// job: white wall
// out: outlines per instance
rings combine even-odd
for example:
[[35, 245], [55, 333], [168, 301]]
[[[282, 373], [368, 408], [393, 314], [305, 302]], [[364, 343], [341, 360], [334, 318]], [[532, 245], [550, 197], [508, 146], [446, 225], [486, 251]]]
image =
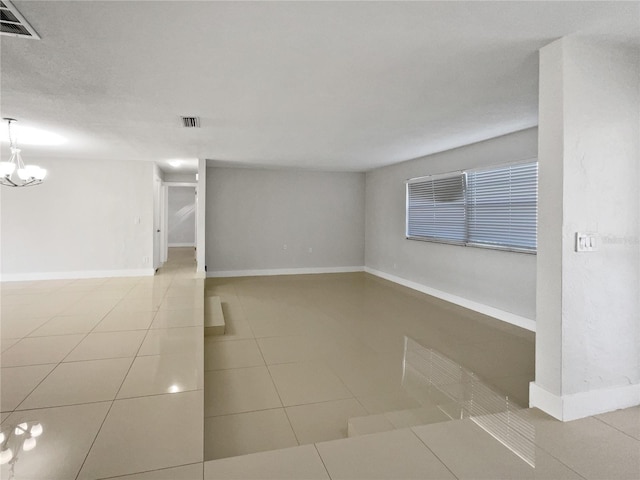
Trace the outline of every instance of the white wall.
[[203, 279], [206, 275], [206, 249], [207, 242], [206, 233], [207, 227], [206, 223], [207, 215], [207, 172], [206, 159], [198, 159], [198, 171], [196, 193], [196, 222], [197, 226], [196, 237], [196, 260], [197, 264], [196, 268], [197, 276]]
[[535, 158], [537, 154], [537, 129], [530, 129], [483, 142], [374, 170], [366, 174], [366, 264], [367, 268], [449, 294], [446, 298], [457, 297], [530, 319], [535, 319], [536, 261], [535, 255], [410, 240], [405, 239], [405, 180], [414, 177]]
[[298, 269], [333, 269], [347, 267], [363, 267], [364, 261], [364, 173], [337, 173], [209, 167], [207, 171], [207, 214], [206, 218], [207, 264], [209, 273]]
[[196, 182], [196, 174], [169, 172], [164, 172], [163, 178], [164, 177], [164, 182], [194, 183]]
[[68, 278], [92, 276], [151, 274], [153, 250], [153, 164], [144, 162], [107, 161], [39, 160], [34, 162], [48, 169], [48, 176], [42, 185], [26, 188], [0, 188], [0, 198], [2, 206], [1, 229], [2, 280], [49, 278]]
[[168, 190], [168, 243], [169, 247], [176, 246], [195, 246], [196, 234], [195, 236], [196, 221], [195, 187], [175, 187], [169, 186]]
[[[638, 182], [640, 178], [640, 48], [626, 48], [601, 40], [567, 37], [541, 49], [540, 118], [540, 196], [548, 201], [540, 203], [541, 226], [550, 227], [549, 233], [541, 238], [538, 271], [538, 303], [540, 314], [536, 346], [536, 380], [531, 390], [532, 403], [564, 421], [640, 404], [640, 217]], [[601, 238], [596, 252], [575, 253], [575, 232], [593, 232]]]

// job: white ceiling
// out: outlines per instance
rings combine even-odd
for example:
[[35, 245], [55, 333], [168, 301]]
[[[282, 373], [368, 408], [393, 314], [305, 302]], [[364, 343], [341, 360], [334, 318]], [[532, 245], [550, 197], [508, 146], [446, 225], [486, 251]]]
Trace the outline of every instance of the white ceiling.
[[[16, 6], [42, 37], [40, 41], [1, 36], [1, 116], [18, 118], [21, 124], [51, 131], [67, 138], [65, 145], [25, 147], [23, 155], [86, 159], [166, 160], [204, 158], [225, 164], [364, 171], [537, 125], [537, 49], [558, 38], [573, 33], [606, 34], [614, 41], [639, 43], [639, 2], [381, 2], [45, 1], [14, 1]], [[180, 128], [179, 115], [201, 116], [202, 128], [190, 130]]]

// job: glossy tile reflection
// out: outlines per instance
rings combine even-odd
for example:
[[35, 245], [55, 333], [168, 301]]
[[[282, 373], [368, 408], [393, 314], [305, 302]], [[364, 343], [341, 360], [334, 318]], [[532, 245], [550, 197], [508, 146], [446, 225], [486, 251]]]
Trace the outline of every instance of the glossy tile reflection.
[[[155, 277], [30, 282], [2, 285], [2, 342], [0, 476], [19, 479], [122, 479], [285, 478], [499, 478], [640, 479], [640, 411], [637, 407], [564, 424], [526, 406], [534, 368], [534, 334], [361, 273], [205, 280], [194, 279], [193, 249], [171, 251], [171, 259]], [[202, 308], [197, 295], [219, 295], [227, 324], [225, 335], [203, 338]]]
[[[2, 285], [2, 340], [1, 405], [3, 414], [0, 457], [2, 478], [55, 480], [84, 478], [93, 479], [177, 468], [168, 478], [202, 478], [203, 442], [203, 320], [193, 317], [203, 297], [204, 281], [193, 279], [195, 268], [193, 249], [171, 249], [170, 259], [155, 277], [29, 282]], [[188, 328], [150, 329], [157, 316], [159, 324], [170, 323], [196, 325]], [[166, 303], [170, 316], [160, 315], [168, 291], [173, 293]], [[163, 478], [161, 474], [154, 474], [151, 478]], [[191, 468], [180, 468], [191, 463]]]
[[[208, 279], [206, 283], [206, 295], [219, 295], [228, 325], [227, 335], [207, 337], [205, 341], [205, 457], [211, 459], [251, 452], [245, 444], [235, 448], [214, 442], [216, 431], [209, 431], [222, 423], [209, 417], [283, 409], [300, 445], [348, 437], [349, 419], [384, 414], [391, 415], [382, 422], [373, 418], [366, 420], [393, 429], [450, 419], [463, 408], [465, 392], [453, 383], [441, 386], [442, 409], [436, 400], [426, 398], [423, 390], [429, 387], [429, 381], [407, 372], [418, 354], [416, 347], [407, 352], [407, 339], [423, 349], [446, 338], [447, 357], [459, 369], [465, 363], [492, 366], [482, 377], [487, 393], [500, 390], [491, 383], [493, 379], [515, 374], [533, 380], [533, 337], [531, 333], [415, 293], [363, 274], [342, 274], [257, 278]], [[470, 347], [477, 346], [479, 351], [497, 338], [508, 346], [504, 352], [512, 359], [502, 369], [469, 356]], [[475, 402], [473, 415], [479, 415], [486, 405]], [[477, 397], [482, 389], [477, 381], [471, 394]], [[503, 381], [506, 396], [512, 397], [509, 383]], [[502, 407], [488, 407], [488, 412], [503, 411]], [[258, 437], [262, 432], [255, 425], [252, 433]], [[527, 400], [517, 388], [519, 401]], [[469, 336], [465, 329], [471, 330], [475, 335]], [[412, 367], [419, 374], [420, 365]]]

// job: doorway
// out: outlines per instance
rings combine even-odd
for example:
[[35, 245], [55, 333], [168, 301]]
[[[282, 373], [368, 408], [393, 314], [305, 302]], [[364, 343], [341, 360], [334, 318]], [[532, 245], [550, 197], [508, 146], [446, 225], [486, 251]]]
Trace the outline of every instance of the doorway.
[[161, 245], [163, 262], [167, 262], [168, 256], [169, 248], [192, 249], [194, 262], [195, 258], [197, 235], [196, 196], [196, 183], [186, 183], [164, 182], [164, 208], [163, 223], [164, 225]]

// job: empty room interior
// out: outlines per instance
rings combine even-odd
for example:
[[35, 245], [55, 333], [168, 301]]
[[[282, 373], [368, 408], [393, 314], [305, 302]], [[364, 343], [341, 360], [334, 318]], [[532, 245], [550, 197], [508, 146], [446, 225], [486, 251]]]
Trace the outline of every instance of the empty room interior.
[[390, 479], [640, 479], [640, 1], [388, 1], [0, 1], [0, 367], [0, 478], [21, 480]]

